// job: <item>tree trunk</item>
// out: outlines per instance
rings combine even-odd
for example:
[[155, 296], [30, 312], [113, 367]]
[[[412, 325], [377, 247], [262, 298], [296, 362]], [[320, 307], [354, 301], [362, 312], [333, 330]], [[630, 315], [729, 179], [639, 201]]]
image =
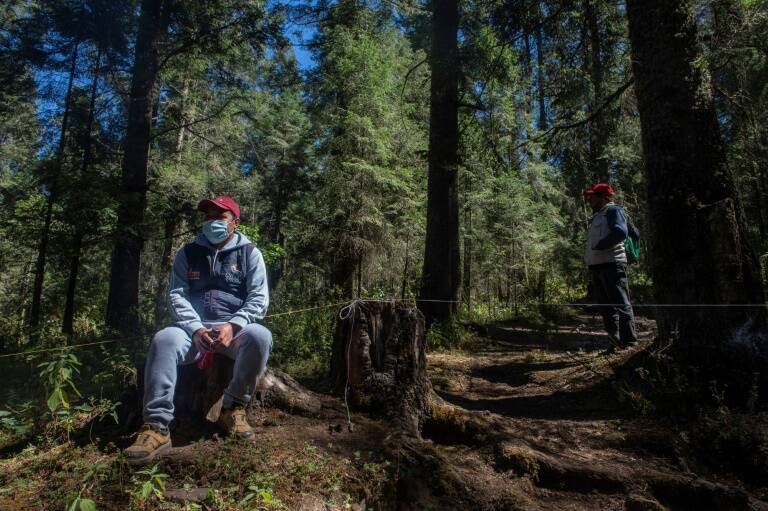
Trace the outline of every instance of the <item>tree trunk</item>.
[[404, 266], [403, 270], [401, 288], [401, 299], [405, 300], [407, 289], [408, 291], [409, 270], [410, 254], [409, 250], [410, 242], [410, 235], [406, 232], [405, 257]]
[[[466, 305], [468, 311], [471, 317], [471, 290], [472, 282], [471, 278], [472, 250], [472, 238], [473, 234], [472, 227], [472, 209], [470, 204], [467, 208], [466, 214], [464, 240], [464, 252], [463, 263], [462, 282], [463, 300]], [[472, 192], [471, 179], [467, 179], [467, 196], [471, 195]]]
[[[70, 262], [70, 270], [64, 315], [62, 323], [62, 332], [70, 335], [74, 334], [73, 325], [75, 310], [75, 302], [77, 283], [77, 276], [79, 271], [80, 255], [84, 233], [81, 228], [76, 228], [72, 246], [72, 254]], [[99, 47], [95, 61], [94, 70], [90, 94], [88, 116], [86, 124], [86, 136], [84, 144], [79, 180], [87, 180], [88, 168], [92, 158], [92, 131], [95, 118], [95, 106], [102, 53], [102, 49]]]
[[[426, 371], [426, 339], [424, 318], [420, 311], [409, 307], [400, 302], [353, 301], [343, 308], [336, 326], [332, 351], [331, 379], [336, 391], [344, 397], [349, 407], [364, 410], [391, 422], [395, 428], [394, 437], [416, 439], [427, 437], [445, 443], [468, 443], [474, 445], [481, 441], [492, 437], [494, 429], [485, 418], [447, 403], [434, 393]], [[264, 377], [261, 387], [269, 384], [269, 377]], [[286, 389], [283, 395], [291, 397], [292, 393]], [[284, 399], [271, 402], [279, 404]], [[301, 403], [305, 399], [295, 399]]]
[[460, 69], [457, 40], [459, 13], [458, 0], [434, 0], [433, 5], [431, 56], [430, 127], [426, 241], [419, 307], [424, 313], [428, 323], [448, 319], [457, 311], [461, 291], [460, 270], [458, 201], [458, 145], [459, 141], [458, 122], [458, 88]]
[[71, 96], [74, 78], [76, 71], [79, 43], [77, 42], [73, 46], [67, 90], [65, 96], [65, 101], [54, 175], [48, 192], [43, 230], [38, 248], [38, 252], [29, 325], [32, 332], [30, 336], [31, 342], [37, 338], [34, 332], [39, 323], [48, 244], [49, 242], [53, 208], [56, 198], [58, 177], [61, 172], [61, 166], [65, 145], [66, 134], [68, 126]]
[[139, 288], [140, 258], [144, 241], [142, 236], [147, 185], [147, 170], [153, 102], [158, 71], [158, 47], [167, 27], [167, 18], [163, 13], [163, 0], [143, 0], [137, 37], [126, 133], [124, 141], [124, 156], [122, 164], [121, 194], [115, 245], [112, 258], [109, 293], [106, 318], [108, 325], [126, 334], [137, 332], [139, 325]]
[[70, 268], [68, 282], [64, 315], [62, 323], [62, 332], [72, 336], [74, 333], [73, 322], [74, 324], [75, 303], [77, 284], [77, 276], [78, 276], [83, 235], [82, 231], [77, 230], [73, 240], [72, 251], [72, 255], [70, 261]]
[[172, 263], [171, 258], [173, 254], [174, 238], [177, 229], [178, 217], [176, 212], [170, 212], [165, 220], [164, 230], [163, 249], [159, 268], [163, 275], [159, 280], [155, 292], [155, 303], [154, 318], [155, 328], [159, 328], [165, 321], [166, 302], [167, 300], [166, 294], [168, 286], [170, 268]]
[[[584, 0], [584, 12], [587, 31], [589, 35], [590, 67], [590, 75], [593, 87], [593, 94], [590, 112], [594, 112], [600, 107], [604, 100], [604, 67], [602, 59], [602, 37], [599, 30], [599, 21], [592, 0]], [[604, 154], [608, 137], [605, 120], [605, 114], [601, 111], [589, 125], [590, 138], [589, 147], [590, 162], [592, 166], [593, 182], [607, 182], [609, 178], [609, 163]]]
[[543, 17], [540, 2], [537, 2], [537, 20], [535, 32], [536, 44], [536, 53], [537, 67], [536, 72], [537, 76], [536, 85], [539, 113], [538, 118], [538, 130], [545, 131], [548, 126], [546, 111], [544, 77], [544, 59], [543, 36]]
[[[726, 166], [709, 82], [705, 69], [697, 65], [699, 55], [694, 7], [690, 0], [628, 0], [627, 5], [635, 82], [642, 132], [652, 249], [649, 255], [657, 303], [663, 304], [764, 304], [759, 265], [749, 244], [742, 210], [730, 170]], [[743, 369], [748, 375], [744, 383], [748, 385], [756, 365], [763, 369], [768, 351], [764, 307], [696, 307], [662, 307], [658, 313], [660, 339], [675, 343], [675, 349], [686, 363], [710, 368]]]

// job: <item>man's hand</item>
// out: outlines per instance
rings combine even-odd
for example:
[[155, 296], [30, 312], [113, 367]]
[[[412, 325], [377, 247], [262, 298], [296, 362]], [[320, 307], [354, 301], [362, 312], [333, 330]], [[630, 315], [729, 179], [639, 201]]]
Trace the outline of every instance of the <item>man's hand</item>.
[[231, 323], [225, 323], [219, 327], [218, 332], [218, 336], [217, 341], [221, 343], [224, 348], [228, 348], [232, 341], [236, 330], [235, 329], [239, 330], [240, 327]]
[[194, 343], [197, 348], [197, 350], [203, 352], [212, 350], [214, 345], [216, 341], [212, 336], [213, 330], [209, 328], [203, 328], [205, 327], [199, 329], [194, 333], [193, 340]]

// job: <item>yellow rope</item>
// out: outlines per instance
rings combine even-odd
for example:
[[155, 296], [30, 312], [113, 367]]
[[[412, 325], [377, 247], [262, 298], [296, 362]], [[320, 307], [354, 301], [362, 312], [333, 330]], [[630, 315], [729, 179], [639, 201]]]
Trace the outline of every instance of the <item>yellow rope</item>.
[[[4, 358], [50, 352], [57, 351], [74, 349], [84, 347], [107, 344], [141, 338], [142, 336], [133, 336], [131, 337], [119, 338], [64, 346], [49, 348], [26, 351], [0, 355], [0, 358]], [[348, 302], [341, 302], [308, 308], [267, 315], [265, 319], [315, 310], [342, 305]]]
[[[133, 336], [128, 337], [50, 348], [26, 351], [0, 355], [0, 358], [4, 358], [80, 348], [89, 346], [100, 345], [140, 338], [144, 336]], [[387, 300], [381, 299], [373, 299], [363, 298], [330, 304], [266, 315], [265, 319], [311, 311], [331, 307], [343, 305], [358, 301], [363, 301], [387, 303], [399, 300], [391, 299]], [[755, 307], [764, 308], [767, 304], [633, 304], [634, 307], [747, 307], [745, 308]], [[532, 302], [524, 305], [557, 306], [616, 306], [621, 304], [600, 304], [578, 303], [546, 303]], [[447, 300], [416, 299], [407, 301], [424, 302], [451, 303], [461, 303], [454, 300]]]

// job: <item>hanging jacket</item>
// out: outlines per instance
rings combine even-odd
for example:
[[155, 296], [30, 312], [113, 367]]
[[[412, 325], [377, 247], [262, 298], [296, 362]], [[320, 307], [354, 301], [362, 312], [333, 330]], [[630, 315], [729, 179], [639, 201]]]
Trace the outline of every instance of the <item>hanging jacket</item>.
[[182, 328], [191, 336], [206, 323], [219, 323], [230, 322], [241, 327], [265, 318], [269, 301], [266, 271], [262, 254], [244, 235], [236, 232], [228, 244], [219, 249], [211, 245], [202, 234], [178, 251], [174, 261], [168, 296], [168, 306], [176, 326]]
[[608, 263], [628, 263], [624, 244], [628, 231], [626, 216], [622, 208], [611, 202], [606, 205], [592, 217], [587, 234], [585, 261], [588, 267]]

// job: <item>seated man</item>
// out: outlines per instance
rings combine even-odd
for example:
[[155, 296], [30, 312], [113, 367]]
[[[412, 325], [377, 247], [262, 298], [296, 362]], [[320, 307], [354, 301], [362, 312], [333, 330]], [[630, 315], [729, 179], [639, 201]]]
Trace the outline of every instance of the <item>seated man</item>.
[[135, 442], [123, 452], [128, 463], [147, 463], [172, 448], [168, 427], [174, 415], [173, 397], [177, 379], [177, 366], [197, 362], [202, 365], [210, 362], [214, 351], [235, 360], [233, 377], [225, 391], [219, 424], [231, 435], [248, 440], [253, 439], [254, 431], [247, 422], [244, 408], [265, 370], [272, 343], [271, 331], [256, 322], [265, 317], [268, 305], [268, 290], [264, 261], [261, 253], [245, 236], [236, 231], [239, 224], [240, 207], [232, 197], [222, 196], [209, 200], [202, 200], [197, 207], [205, 215], [202, 232], [193, 243], [188, 243], [175, 255], [169, 289], [168, 305], [175, 324], [157, 332], [151, 343], [145, 368], [144, 423]]

